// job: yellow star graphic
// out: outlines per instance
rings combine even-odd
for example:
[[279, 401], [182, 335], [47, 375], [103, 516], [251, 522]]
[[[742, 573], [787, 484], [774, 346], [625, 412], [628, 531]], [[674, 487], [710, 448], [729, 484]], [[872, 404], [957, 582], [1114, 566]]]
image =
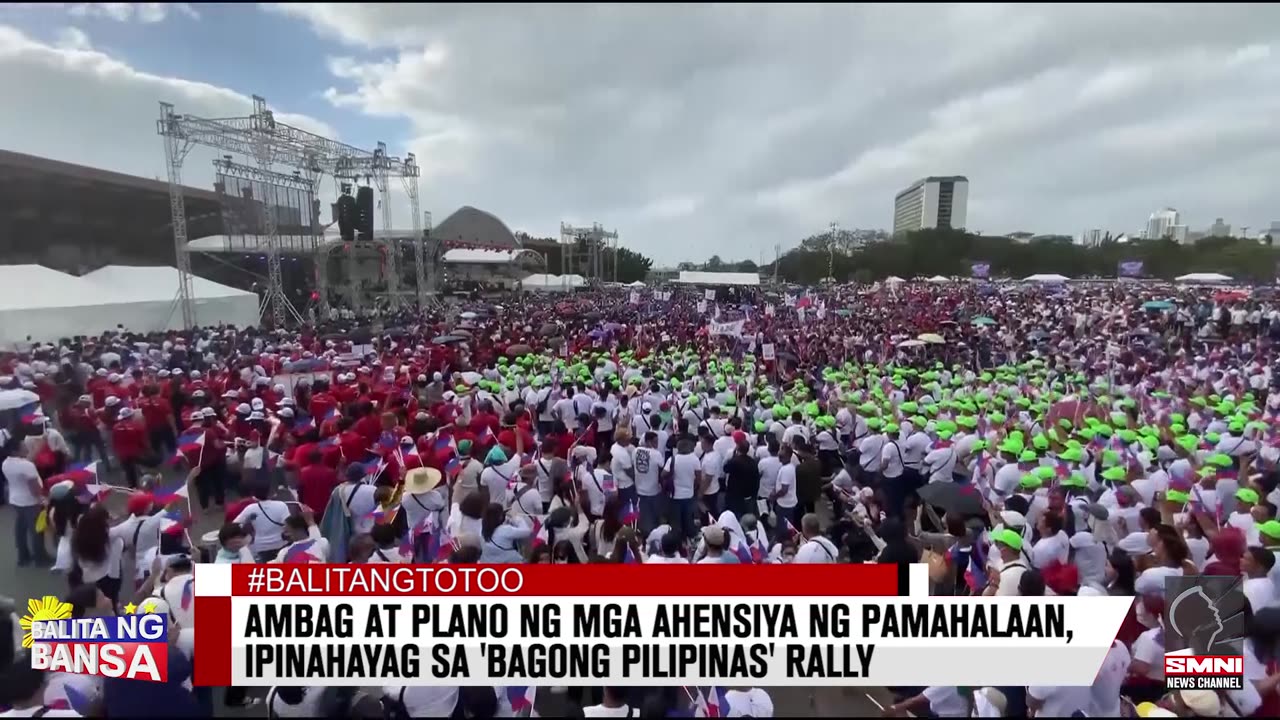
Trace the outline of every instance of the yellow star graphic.
[[126, 614], [135, 614], [137, 607], [134, 603], [130, 602], [130, 603], [126, 604], [123, 609]]
[[148, 614], [156, 613], [156, 604], [152, 601], [147, 601], [142, 607], [143, 611]]

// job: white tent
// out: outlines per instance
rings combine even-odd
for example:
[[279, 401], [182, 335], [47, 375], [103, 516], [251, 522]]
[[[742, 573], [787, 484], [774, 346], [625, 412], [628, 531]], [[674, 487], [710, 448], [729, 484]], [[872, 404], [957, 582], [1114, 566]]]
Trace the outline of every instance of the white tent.
[[719, 286], [730, 285], [759, 286], [760, 280], [758, 273], [685, 271], [681, 271], [675, 282], [685, 284], [708, 285], [715, 285]]
[[1191, 273], [1175, 278], [1175, 282], [1188, 283], [1219, 283], [1230, 282], [1233, 280], [1229, 276], [1217, 273]]
[[[177, 305], [178, 271], [171, 267], [142, 267], [108, 266], [81, 277], [63, 274], [40, 266], [0, 266], [0, 343], [23, 342], [28, 336], [35, 340], [55, 340], [61, 337], [96, 334], [121, 326], [128, 330], [143, 332], [181, 328], [182, 314]], [[197, 323], [201, 325], [228, 323], [244, 327], [258, 322], [258, 299], [256, 294], [192, 277], [193, 302]]]
[[573, 274], [564, 276], [547, 274], [533, 274], [521, 280], [521, 289], [529, 291], [566, 292], [585, 285], [585, 280], [581, 275]]
[[951, 282], [951, 279], [947, 277], [939, 275], [932, 276], [926, 280], [931, 283], [947, 283]]
[[1044, 273], [1042, 274], [1034, 274], [1025, 278], [1023, 282], [1056, 283], [1061, 283], [1066, 282], [1070, 279], [1060, 274]]
[[628, 286], [634, 288], [641, 288], [646, 287], [646, 284], [642, 281], [637, 280], [629, 284]]
[[884, 284], [900, 284], [905, 282], [902, 278], [895, 276], [890, 276], [884, 280]]

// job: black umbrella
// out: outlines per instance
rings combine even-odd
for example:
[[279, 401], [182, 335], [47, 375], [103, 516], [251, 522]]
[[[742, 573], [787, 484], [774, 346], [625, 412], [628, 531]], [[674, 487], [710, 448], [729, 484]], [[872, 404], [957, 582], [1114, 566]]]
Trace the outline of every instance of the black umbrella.
[[430, 341], [434, 344], [443, 345], [464, 341], [466, 338], [454, 335], [442, 335], [434, 338]]
[[948, 513], [964, 516], [977, 515], [981, 516], [986, 514], [980, 494], [975, 487], [967, 483], [945, 482], [927, 483], [917, 491], [921, 500]]

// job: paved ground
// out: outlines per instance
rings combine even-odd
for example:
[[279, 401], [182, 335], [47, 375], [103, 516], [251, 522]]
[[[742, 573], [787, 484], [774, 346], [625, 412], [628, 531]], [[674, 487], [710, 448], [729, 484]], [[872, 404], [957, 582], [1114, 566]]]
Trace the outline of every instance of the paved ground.
[[[776, 715], [794, 717], [878, 716], [881, 712], [876, 702], [886, 705], [891, 701], [887, 692], [880, 688], [809, 688], [788, 687], [767, 689], [774, 701]], [[66, 577], [45, 568], [18, 568], [13, 543], [13, 511], [7, 506], [0, 509], [0, 595], [13, 599], [20, 615], [28, 599], [48, 595], [63, 595], [67, 589]], [[197, 541], [202, 534], [221, 527], [221, 511], [217, 513], [197, 514], [191, 534]], [[265, 717], [264, 708], [259, 704], [255, 709], [230, 711], [220, 708], [219, 717]], [[108, 502], [113, 513], [123, 513], [123, 493], [113, 493]], [[540, 694], [538, 707], [549, 714], [554, 714], [555, 698], [544, 699]], [[131, 577], [132, 567], [126, 567], [126, 577]], [[128, 591], [122, 591], [122, 600]]]

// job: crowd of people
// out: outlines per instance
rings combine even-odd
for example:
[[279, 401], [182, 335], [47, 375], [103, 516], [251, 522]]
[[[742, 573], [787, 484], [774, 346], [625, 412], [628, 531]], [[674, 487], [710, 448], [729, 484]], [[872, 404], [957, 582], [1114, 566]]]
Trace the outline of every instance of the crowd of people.
[[[131, 612], [147, 597], [165, 603], [175, 626], [166, 685], [42, 674], [16, 649], [0, 686], [1, 717], [207, 715], [217, 711], [208, 688], [190, 688], [192, 614], [178, 599], [197, 562], [704, 563], [928, 563], [935, 595], [1132, 595], [1134, 605], [1092, 687], [897, 688], [885, 714], [937, 716], [1278, 716], [1280, 531], [1273, 369], [1280, 306], [1261, 293], [1136, 284], [1030, 285], [910, 284], [779, 290], [587, 290], [569, 295], [528, 295], [387, 315], [358, 328], [348, 319], [288, 332], [219, 328], [145, 335], [118, 332], [41, 344], [0, 357], [0, 389], [28, 389], [40, 399], [3, 433], [3, 472], [19, 565], [46, 565], [66, 574], [73, 615]], [[1194, 574], [1237, 576], [1247, 597], [1244, 690], [1164, 692], [1163, 579]], [[391, 687], [352, 693], [325, 687], [278, 687], [264, 699], [272, 718], [376, 713], [395, 717], [512, 714], [504, 689]], [[698, 714], [704, 691], [696, 688], [566, 688], [557, 714], [614, 717]], [[767, 690], [745, 687], [726, 691], [727, 716], [769, 717], [774, 706]], [[191, 518], [220, 513], [220, 528], [192, 538]], [[229, 707], [260, 701], [230, 687], [219, 701]]]

